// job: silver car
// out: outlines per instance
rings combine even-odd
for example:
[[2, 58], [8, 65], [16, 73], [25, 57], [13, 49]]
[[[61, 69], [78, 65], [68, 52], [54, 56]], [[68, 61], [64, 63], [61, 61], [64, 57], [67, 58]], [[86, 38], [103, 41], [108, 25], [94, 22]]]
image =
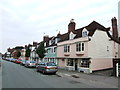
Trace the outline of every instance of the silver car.
[[37, 63], [34, 61], [26, 61], [24, 66], [27, 67], [36, 67]]
[[52, 62], [40, 62], [42, 63], [38, 63], [37, 67], [36, 65], [37, 71], [39, 71], [43, 73], [43, 74], [47, 73], [51, 73], [56, 74], [56, 73], [58, 70], [58, 68], [56, 64]]

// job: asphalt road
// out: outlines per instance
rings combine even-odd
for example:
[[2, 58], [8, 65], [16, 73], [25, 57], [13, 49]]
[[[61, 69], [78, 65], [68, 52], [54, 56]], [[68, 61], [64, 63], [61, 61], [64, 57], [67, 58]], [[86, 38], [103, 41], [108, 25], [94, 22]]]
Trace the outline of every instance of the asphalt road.
[[93, 87], [83, 84], [85, 83], [75, 81], [70, 79], [71, 78], [60, 77], [56, 75], [43, 75], [42, 73], [36, 72], [36, 69], [34, 68], [27, 68], [18, 64], [17, 64], [10, 62], [2, 60], [2, 88], [91, 88]]

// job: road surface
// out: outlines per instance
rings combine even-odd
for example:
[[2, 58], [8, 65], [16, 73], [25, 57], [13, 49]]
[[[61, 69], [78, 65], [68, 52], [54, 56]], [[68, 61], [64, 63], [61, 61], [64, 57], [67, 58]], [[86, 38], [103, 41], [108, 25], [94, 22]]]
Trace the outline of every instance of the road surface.
[[18, 64], [13, 63], [8, 61], [2, 60], [2, 88], [94, 88], [92, 87], [87, 85], [81, 82], [79, 82], [72, 80], [68, 78], [60, 77], [57, 75], [43, 75], [42, 73], [36, 72], [36, 69], [34, 68], [27, 68]]

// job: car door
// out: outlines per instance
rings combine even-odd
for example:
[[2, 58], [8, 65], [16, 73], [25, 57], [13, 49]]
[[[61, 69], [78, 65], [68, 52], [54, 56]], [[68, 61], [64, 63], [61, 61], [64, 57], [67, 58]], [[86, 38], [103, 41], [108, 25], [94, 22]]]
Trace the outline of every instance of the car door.
[[42, 71], [42, 63], [39, 63], [38, 66], [38, 70], [41, 71]]

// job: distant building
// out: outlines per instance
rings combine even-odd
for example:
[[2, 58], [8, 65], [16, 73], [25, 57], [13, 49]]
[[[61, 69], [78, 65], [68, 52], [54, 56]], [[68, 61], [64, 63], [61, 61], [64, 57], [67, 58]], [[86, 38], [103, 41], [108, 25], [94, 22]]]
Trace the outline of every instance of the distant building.
[[55, 37], [56, 36], [50, 37], [47, 35], [43, 37], [44, 45], [46, 51], [45, 56], [43, 60], [45, 62], [53, 62], [57, 64], [58, 66], [57, 53], [57, 44], [59, 41], [59, 35], [60, 33]]
[[36, 61], [38, 62], [39, 60], [39, 58], [36, 52], [36, 48], [38, 47], [39, 43], [35, 42], [33, 42], [33, 44], [30, 49], [31, 49], [30, 58], [31, 60]]

